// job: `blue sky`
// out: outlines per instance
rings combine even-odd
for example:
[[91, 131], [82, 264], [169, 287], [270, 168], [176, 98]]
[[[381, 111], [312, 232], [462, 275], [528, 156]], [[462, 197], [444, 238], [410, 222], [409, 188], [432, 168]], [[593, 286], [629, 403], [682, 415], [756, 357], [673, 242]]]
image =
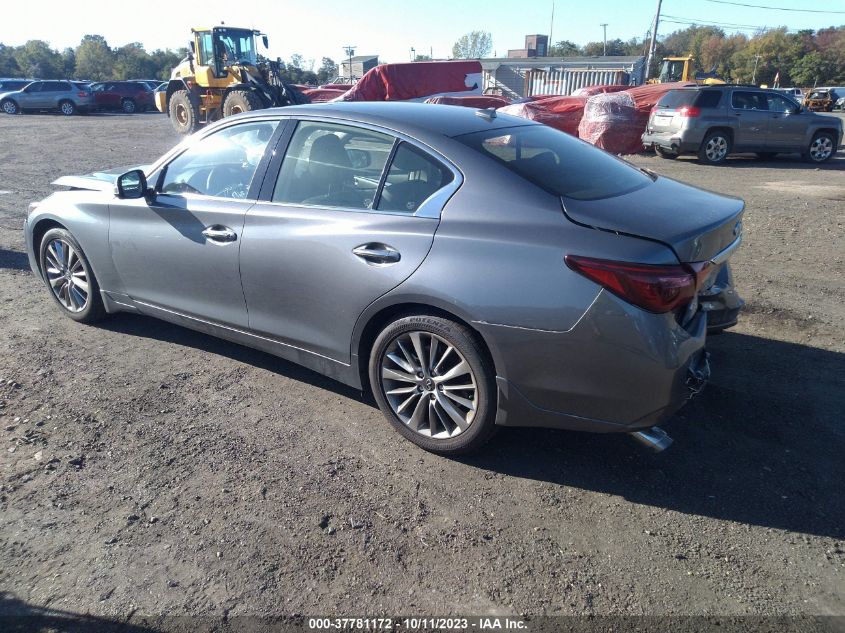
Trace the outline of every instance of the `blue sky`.
[[[45, 39], [58, 48], [76, 45], [85, 33], [103, 34], [112, 46], [140, 40], [148, 50], [186, 45], [191, 27], [224, 21], [231, 26], [249, 26], [261, 29], [270, 36], [270, 56], [288, 58], [295, 52], [318, 62], [323, 55], [341, 60], [345, 44], [355, 45], [357, 53], [377, 53], [383, 61], [406, 61], [413, 46], [418, 53], [447, 57], [455, 40], [466, 32], [479, 29], [492, 32], [494, 50], [503, 57], [509, 48], [522, 48], [525, 34], [550, 32], [552, 0], [317, 0], [293, 2], [278, 0], [206, 0], [186, 2], [151, 0], [135, 3], [118, 0], [76, 0], [69, 2], [31, 0], [6, 2], [0, 20], [0, 43], [18, 45], [29, 39]], [[692, 20], [742, 25], [744, 33], [753, 33], [753, 27], [787, 26], [792, 29], [813, 29], [845, 24], [845, 0], [735, 0], [743, 3], [837, 12], [841, 13], [804, 13], [741, 7], [704, 0], [664, 0], [662, 14], [686, 21]], [[650, 26], [657, 0], [556, 0], [553, 40], [567, 39], [581, 44], [602, 39], [601, 23], [608, 23], [607, 39], [643, 37]], [[667, 34], [686, 25], [663, 21], [658, 33]], [[197, 23], [195, 15], [208, 16], [208, 23]], [[724, 27], [727, 32], [740, 29]]]

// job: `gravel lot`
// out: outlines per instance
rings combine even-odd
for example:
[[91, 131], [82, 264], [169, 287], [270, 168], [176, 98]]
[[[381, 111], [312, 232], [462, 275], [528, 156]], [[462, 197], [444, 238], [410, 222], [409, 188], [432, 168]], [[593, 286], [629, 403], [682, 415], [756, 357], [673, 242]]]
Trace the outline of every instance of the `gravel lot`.
[[667, 426], [677, 443], [669, 452], [654, 456], [629, 438], [526, 429], [502, 431], [482, 454], [457, 461], [419, 451], [393, 431], [375, 407], [350, 389], [273, 357], [147, 318], [122, 314], [94, 328], [63, 318], [27, 265], [21, 227], [28, 203], [50, 193], [50, 181], [61, 175], [150, 161], [178, 141], [165, 116], [149, 115], [63, 117], [51, 115], [0, 116], [0, 610], [42, 608], [123, 620], [164, 613], [213, 616], [317, 614], [845, 614], [845, 264], [845, 152], [820, 169], [786, 157], [767, 162], [738, 158], [719, 168], [637, 155], [632, 162], [707, 189], [740, 196], [747, 200], [746, 242], [733, 261], [738, 289], [749, 305], [737, 328], [710, 341], [714, 377], [706, 392]]

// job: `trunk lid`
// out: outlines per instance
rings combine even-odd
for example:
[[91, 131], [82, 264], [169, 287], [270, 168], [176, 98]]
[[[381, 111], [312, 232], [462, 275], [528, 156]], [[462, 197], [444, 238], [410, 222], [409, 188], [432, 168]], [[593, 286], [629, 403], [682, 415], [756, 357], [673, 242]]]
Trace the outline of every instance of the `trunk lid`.
[[742, 227], [741, 220], [745, 203], [739, 199], [711, 193], [664, 177], [656, 177], [653, 184], [622, 195], [595, 200], [577, 200], [565, 197], [561, 198], [565, 215], [575, 223], [606, 231], [621, 233], [662, 243], [672, 248], [680, 262], [687, 263], [711, 260], [740, 238]]

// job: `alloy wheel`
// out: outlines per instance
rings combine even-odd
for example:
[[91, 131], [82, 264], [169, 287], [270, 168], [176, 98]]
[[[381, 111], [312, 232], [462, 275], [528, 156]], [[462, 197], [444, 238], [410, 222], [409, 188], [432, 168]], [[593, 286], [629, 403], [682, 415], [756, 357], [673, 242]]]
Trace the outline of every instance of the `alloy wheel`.
[[74, 112], [74, 105], [69, 102], [65, 102], [61, 104], [61, 112], [66, 115], [72, 115]]
[[713, 162], [718, 162], [722, 160], [727, 153], [728, 144], [726, 138], [719, 136], [715, 136], [709, 139], [705, 147], [705, 153], [708, 159]]
[[3, 109], [5, 113], [10, 114], [16, 114], [17, 108], [15, 104], [11, 101], [5, 101], [3, 104]]
[[81, 312], [87, 306], [89, 299], [89, 282], [86, 270], [78, 254], [68, 242], [62, 239], [55, 239], [50, 241], [45, 250], [45, 272], [52, 291], [63, 307], [71, 312]]
[[381, 361], [381, 387], [394, 414], [413, 431], [427, 437], [438, 439], [452, 438], [466, 431], [474, 421], [477, 408], [478, 396], [477, 380], [468, 362], [455, 346], [435, 334], [421, 331], [413, 331], [399, 334], [388, 346]]
[[812, 141], [809, 152], [812, 160], [817, 162], [821, 162], [827, 159], [831, 154], [833, 150], [833, 144], [830, 138], [826, 136], [820, 136]]

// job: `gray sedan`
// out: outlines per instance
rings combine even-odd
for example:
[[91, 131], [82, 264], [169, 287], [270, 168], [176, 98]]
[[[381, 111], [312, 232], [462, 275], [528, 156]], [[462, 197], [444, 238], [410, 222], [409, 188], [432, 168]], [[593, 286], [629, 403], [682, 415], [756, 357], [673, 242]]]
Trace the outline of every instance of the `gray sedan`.
[[70, 187], [32, 205], [25, 229], [31, 266], [44, 280], [54, 302], [69, 318], [88, 323], [120, 310], [147, 314], [266, 351], [360, 389], [371, 391], [388, 420], [402, 435], [427, 450], [453, 455], [479, 447], [500, 426], [543, 426], [598, 432], [636, 432], [640, 439], [660, 449], [670, 441], [657, 427], [703, 386], [709, 373], [705, 343], [708, 329], [732, 326], [742, 303], [733, 290], [727, 260], [741, 240], [743, 201], [709, 193], [639, 169], [569, 135], [524, 119], [461, 107], [406, 103], [344, 103], [263, 110], [228, 118], [187, 139], [151, 166], [61, 178], [55, 184]]

